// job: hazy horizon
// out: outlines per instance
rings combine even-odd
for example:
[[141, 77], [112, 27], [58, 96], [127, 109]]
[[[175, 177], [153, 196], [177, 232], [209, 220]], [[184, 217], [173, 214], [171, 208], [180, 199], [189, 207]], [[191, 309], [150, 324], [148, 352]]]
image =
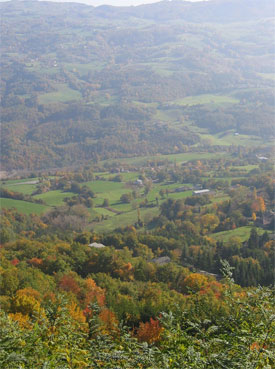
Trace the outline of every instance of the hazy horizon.
[[[63, 2], [64, 3], [68, 2], [73, 3], [80, 3], [93, 6], [107, 5], [118, 6], [135, 6], [145, 4], [150, 4], [160, 2], [164, 0], [37, 0], [40, 1]], [[182, 1], [193, 2], [197, 2], [210, 1], [208, 0], [184, 0]], [[6, 2], [11, 1], [13, 0], [0, 0], [0, 2]], [[171, 0], [165, 0], [168, 1], [173, 1]]]

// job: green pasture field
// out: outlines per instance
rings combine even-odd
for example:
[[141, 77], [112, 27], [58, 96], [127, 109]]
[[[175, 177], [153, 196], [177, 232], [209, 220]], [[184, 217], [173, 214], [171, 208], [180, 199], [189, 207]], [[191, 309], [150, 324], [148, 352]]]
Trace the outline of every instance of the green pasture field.
[[[246, 177], [240, 176], [228, 176], [224, 177], [214, 177], [212, 178], [216, 181], [227, 181], [230, 186], [232, 181], [233, 180], [238, 180], [236, 179], [241, 180], [245, 178]], [[203, 177], [202, 180], [207, 180], [207, 177]]]
[[9, 208], [7, 209], [15, 208], [19, 213], [26, 214], [31, 214], [31, 213], [39, 215], [45, 212], [51, 208], [49, 206], [18, 200], [3, 198], [1, 198], [0, 201], [1, 208]]
[[102, 64], [96, 61], [95, 62], [87, 63], [62, 63], [62, 64], [65, 68], [67, 70], [71, 72], [78, 73], [81, 75], [84, 75], [90, 72], [91, 71], [98, 71], [102, 70], [105, 66], [107, 64], [102, 63]]
[[87, 102], [87, 104], [99, 104], [105, 106], [113, 105], [114, 104], [118, 101], [116, 96], [113, 95], [111, 91], [108, 91], [104, 90], [104, 92], [99, 91], [95, 91], [94, 94], [90, 100], [90, 101]]
[[31, 195], [36, 189], [36, 185], [28, 184], [21, 184], [13, 183], [15, 184], [2, 185], [3, 188], [11, 191], [21, 193], [25, 195]]
[[139, 178], [140, 172], [122, 172], [112, 173], [106, 172], [101, 174], [95, 173], [95, 176], [99, 176], [105, 178], [109, 181], [113, 182], [115, 182], [110, 180], [118, 175], [122, 177], [122, 182], [117, 182], [120, 183], [134, 181]]
[[173, 70], [173, 66], [172, 64], [164, 63], [157, 63], [151, 62], [153, 63], [141, 63], [142, 67], [143, 66], [151, 67], [153, 71], [161, 76], [166, 77], [172, 76], [174, 72]]
[[213, 203], [217, 203], [225, 201], [230, 199], [230, 196], [227, 195], [221, 192], [218, 192], [211, 200], [212, 205]]
[[[94, 198], [93, 199], [94, 206], [99, 207], [101, 207], [103, 203], [103, 202], [106, 197], [101, 196], [99, 197], [98, 195]], [[110, 201], [109, 198], [108, 200]]]
[[[148, 194], [147, 197], [149, 201], [155, 201], [157, 196], [160, 202], [161, 201], [162, 201], [161, 197], [159, 193], [160, 190], [164, 190], [169, 189], [167, 190], [172, 191], [175, 189], [180, 187], [187, 186], [186, 184], [177, 183], [169, 184], [166, 185], [162, 183], [156, 183], [158, 184], [154, 184], [151, 190]], [[193, 191], [186, 191], [182, 192], [175, 192], [168, 193], [168, 198], [179, 199], [184, 198], [191, 195]], [[164, 198], [163, 200], [167, 199], [166, 193], [165, 195], [164, 193]]]
[[128, 210], [128, 204], [121, 204], [120, 199], [121, 195], [133, 191], [130, 189], [125, 188], [125, 184], [121, 182], [104, 181], [98, 180], [100, 181], [91, 181], [82, 184], [88, 186], [96, 195], [96, 199], [93, 199], [95, 205], [101, 206], [104, 200], [104, 199], [108, 199], [110, 203], [110, 208], [114, 207], [116, 209], [119, 207], [118, 211], [123, 211]]
[[246, 172], [250, 172], [249, 171], [260, 167], [259, 166], [258, 164], [249, 164], [251, 165], [237, 166], [233, 166], [229, 168], [232, 169], [245, 170]]
[[72, 89], [70, 88], [65, 84], [59, 84], [55, 86], [58, 88], [58, 91], [51, 92], [43, 94], [39, 96], [39, 103], [44, 104], [46, 104], [54, 102], [65, 102], [73, 100], [80, 100], [82, 97], [80, 92]]
[[105, 193], [110, 193], [111, 191], [115, 191], [123, 189], [125, 185], [125, 184], [121, 182], [105, 181], [100, 180], [96, 181], [91, 181], [82, 183], [82, 185], [86, 185], [88, 187], [93, 191], [96, 193], [100, 194]]
[[[116, 162], [123, 164], [123, 163], [131, 165], [137, 165], [146, 164], [147, 161], [152, 161], [167, 160], [168, 162], [172, 162], [181, 163], [187, 161], [199, 160], [208, 159], [212, 159], [224, 157], [227, 154], [228, 156], [231, 154], [228, 154], [224, 152], [210, 153], [204, 152], [190, 152], [188, 153], [171, 154], [165, 155], [154, 155], [150, 156], [136, 157], [117, 159]], [[106, 160], [99, 162], [102, 164], [107, 161]]]
[[226, 95], [206, 94], [202, 94], [200, 95], [188, 96], [184, 98], [175, 100], [170, 104], [173, 105], [178, 105], [182, 106], [189, 105], [189, 106], [201, 104], [206, 105], [204, 104], [218, 105], [231, 104], [235, 104], [239, 103], [239, 99], [236, 98], [231, 96]]
[[127, 209], [128, 208], [127, 204], [122, 204], [120, 201], [120, 197], [124, 194], [131, 191], [127, 190], [118, 190], [116, 191], [112, 191], [106, 192], [99, 194], [97, 194], [96, 198], [93, 199], [95, 206], [101, 206], [103, 203], [104, 199], [110, 200], [109, 201], [111, 209], [112, 208], [118, 209], [117, 208], [117, 207], [121, 208], [117, 211], [123, 211], [122, 207], [123, 208]]
[[34, 196], [35, 199], [42, 199], [47, 205], [52, 206], [61, 206], [65, 204], [64, 202], [64, 198], [74, 196], [75, 194], [71, 192], [63, 192], [60, 190], [53, 190], [55, 191], [51, 191], [40, 194]]
[[35, 178], [26, 178], [22, 179], [6, 180], [2, 180], [0, 183], [0, 185], [5, 185], [3, 186], [14, 184], [18, 184], [22, 183], [22, 184], [26, 182], [38, 181], [40, 179], [37, 177]]
[[[124, 188], [122, 183], [102, 181], [96, 181], [99, 183], [93, 182], [93, 186], [89, 187], [94, 190], [97, 196], [94, 200], [96, 206], [95, 211], [101, 214], [105, 215], [99, 207], [101, 206], [105, 198], [109, 200], [110, 204], [110, 208], [112, 208], [116, 211], [123, 213], [133, 211], [133, 207], [138, 207], [141, 202], [147, 198], [150, 203], [155, 203], [157, 196], [160, 203], [166, 200], [166, 194], [163, 200], [158, 193], [162, 189], [167, 189], [172, 190], [175, 188], [182, 186], [182, 184], [176, 183], [166, 185], [164, 184], [154, 184], [152, 188], [146, 197], [142, 196], [132, 200], [131, 203], [121, 203], [120, 200], [121, 195], [132, 191], [132, 189]], [[168, 197], [179, 199], [184, 198], [191, 195], [193, 191], [188, 191], [184, 192], [174, 193], [169, 193]], [[145, 188], [138, 188], [137, 190], [142, 194]], [[99, 191], [95, 191], [96, 188]]]
[[[216, 240], [219, 241], [227, 242], [233, 237], [238, 237], [242, 242], [247, 240], [249, 238], [251, 230], [254, 227], [252, 226], [243, 226], [245, 227], [240, 227], [233, 230], [225, 231], [220, 232], [211, 234], [211, 237]], [[257, 229], [258, 234], [262, 234], [266, 231], [262, 230], [264, 229], [258, 228]]]
[[183, 125], [179, 122], [178, 121], [179, 117], [183, 118], [181, 110], [180, 109], [176, 109], [170, 108], [169, 110], [157, 109], [155, 114], [154, 117], [155, 119], [166, 122], [169, 126], [169, 124], [173, 126], [173, 127], [177, 127], [182, 128], [185, 123], [184, 121]]
[[110, 175], [110, 172], [108, 171], [105, 171], [101, 172], [96, 172], [94, 173], [95, 177], [106, 177]]
[[59, 72], [59, 66], [55, 67], [46, 67], [38, 62], [31, 62], [33, 63], [28, 63], [25, 65], [28, 70], [34, 72], [39, 73], [43, 73], [43, 75], [54, 75], [54, 74]]
[[105, 208], [100, 208], [98, 207], [93, 209], [96, 214], [97, 212], [97, 214], [106, 216], [111, 217], [116, 215], [115, 213]]
[[150, 108], [156, 108], [158, 107], [158, 103], [156, 102], [143, 102], [135, 100], [132, 100], [131, 103], [141, 107]]
[[172, 198], [176, 200], [178, 200], [186, 198], [192, 196], [192, 191], [185, 191], [183, 192], [178, 192], [172, 193], [168, 195], [168, 198]]
[[224, 132], [216, 134], [209, 134], [196, 132], [201, 135], [199, 136], [203, 139], [207, 140], [210, 145], [217, 145], [228, 146], [232, 145], [249, 146], [258, 146], [264, 143], [260, 137], [247, 135], [240, 134], [236, 136], [234, 131], [229, 131], [228, 132]]
[[121, 175], [124, 182], [134, 181], [139, 178], [140, 173], [138, 172], [130, 172], [128, 173], [119, 173], [119, 175]]
[[132, 210], [133, 210], [132, 205], [132, 203], [122, 203], [119, 201], [115, 203], [111, 203], [110, 206], [110, 208], [114, 208], [113, 209], [122, 213], [128, 212]]
[[[96, 232], [100, 232], [104, 233], [115, 230], [116, 228], [123, 227], [134, 224], [138, 219], [137, 210], [133, 210], [131, 211], [116, 215], [102, 222], [93, 224], [93, 228]], [[159, 209], [157, 208], [143, 208], [141, 209], [140, 210], [140, 215], [141, 219], [147, 222], [154, 217], [159, 213]]]
[[[106, 198], [110, 200], [110, 207], [121, 214], [116, 214], [104, 208], [96, 207], [92, 209], [92, 219], [99, 215], [106, 215], [110, 218], [99, 223], [94, 223], [94, 229], [97, 231], [108, 231], [120, 227], [130, 225], [137, 221], [137, 211], [134, 207], [138, 207], [140, 202], [144, 201], [145, 197], [139, 197], [130, 203], [121, 203], [120, 198], [121, 194], [131, 191], [130, 189], [124, 188], [122, 183], [102, 181], [97, 181], [98, 183], [94, 182], [90, 183], [94, 187], [90, 187], [94, 190], [105, 191], [97, 193], [97, 198], [94, 199], [95, 204], [99, 206], [103, 203], [103, 199]], [[166, 199], [166, 195], [162, 200], [159, 194], [160, 189], [173, 189], [183, 185], [182, 184], [174, 183], [169, 185], [161, 184], [154, 184], [147, 196], [148, 201], [155, 204], [156, 198], [158, 196], [160, 205]], [[141, 218], [145, 217], [147, 221], [159, 213], [159, 208], [155, 206], [152, 208], [139, 208]], [[192, 190], [180, 193], [169, 193], [168, 197], [179, 199], [192, 195]], [[141, 188], [139, 193], [143, 193], [143, 188]]]
[[96, 208], [91, 208], [87, 209], [87, 210], [90, 215], [90, 221], [93, 221], [97, 216], [101, 215], [100, 213], [96, 211], [98, 209]]

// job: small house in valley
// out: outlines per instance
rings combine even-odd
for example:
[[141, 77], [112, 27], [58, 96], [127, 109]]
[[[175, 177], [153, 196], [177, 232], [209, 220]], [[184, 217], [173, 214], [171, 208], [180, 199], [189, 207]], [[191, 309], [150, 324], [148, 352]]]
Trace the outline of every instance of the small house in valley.
[[208, 194], [210, 193], [210, 190], [208, 189], [203, 189], [201, 190], [197, 190], [193, 191], [193, 195], [197, 195]]
[[89, 244], [89, 247], [100, 249], [101, 248], [105, 248], [106, 246], [100, 243], [92, 242], [94, 243]]

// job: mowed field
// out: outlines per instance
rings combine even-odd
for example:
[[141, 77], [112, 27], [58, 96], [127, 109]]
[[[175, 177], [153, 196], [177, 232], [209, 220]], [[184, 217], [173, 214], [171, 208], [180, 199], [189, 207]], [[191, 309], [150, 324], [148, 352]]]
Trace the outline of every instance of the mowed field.
[[70, 192], [63, 192], [59, 190], [54, 190], [56, 191], [51, 191], [43, 193], [44, 194], [35, 195], [34, 198], [43, 200], [48, 206], [60, 206], [64, 205], [64, 199], [67, 197], [72, 197], [74, 194]]
[[46, 93], [39, 96], [39, 103], [43, 104], [47, 104], [53, 102], [65, 102], [75, 100], [80, 100], [81, 98], [81, 94], [79, 91], [71, 89], [65, 84], [58, 84], [57, 86], [56, 84], [57, 91]]
[[[158, 161], [163, 160], [168, 162], [172, 162], [181, 163], [188, 161], [208, 159], [212, 159], [216, 158], [217, 159], [230, 154], [223, 152], [212, 153], [206, 152], [189, 152], [187, 153], [172, 154], [162, 155], [157, 155], [137, 157], [125, 158], [115, 160], [116, 163], [134, 165], [142, 165], [148, 162]], [[110, 162], [110, 159], [104, 160], [99, 163], [103, 164], [107, 162]]]
[[25, 214], [35, 214], [40, 215], [44, 213], [48, 210], [50, 210], [49, 206], [34, 203], [18, 200], [3, 198], [1, 198], [0, 201], [1, 208], [5, 208], [9, 209], [14, 208], [20, 213]]
[[36, 185], [38, 182], [38, 178], [28, 178], [24, 179], [20, 179], [14, 180], [2, 181], [0, 182], [0, 186], [8, 190], [21, 193], [25, 195], [31, 195], [36, 189]]
[[198, 129], [198, 133], [202, 139], [206, 140], [208, 144], [212, 145], [231, 146], [229, 145], [251, 146], [262, 145], [265, 143], [260, 137], [256, 136], [240, 134], [236, 134], [233, 130], [221, 133], [216, 134], [200, 133]]
[[[133, 224], [138, 221], [138, 215], [137, 210], [132, 210], [127, 212], [126, 212], [119, 215], [116, 215], [102, 222], [94, 223], [93, 225], [93, 229], [98, 232], [103, 232], [103, 233], [114, 230], [117, 228], [122, 227], [129, 226]], [[155, 208], [146, 208], [140, 209], [140, 216], [141, 220], [147, 222], [157, 216], [159, 212], [159, 210], [156, 206]]]
[[[211, 235], [212, 238], [218, 241], [222, 241], [226, 243], [226, 242], [230, 241], [231, 238], [239, 238], [242, 242], [248, 239], [250, 235], [251, 229], [253, 228], [252, 224], [251, 226], [246, 226], [237, 228], [233, 230], [226, 231], [215, 233]], [[264, 233], [264, 230], [261, 228], [256, 228], [259, 235]]]
[[34, 184], [21, 184], [14, 183], [16, 184], [7, 184], [0, 187], [2, 187], [13, 192], [16, 192], [21, 193], [25, 195], [31, 195], [36, 189], [36, 185]]
[[206, 105], [216, 105], [214, 106], [229, 104], [235, 104], [239, 103], [239, 99], [236, 98], [228, 95], [208, 94], [200, 94], [202, 95], [188, 96], [184, 98], [180, 99], [178, 99], [173, 101], [172, 105], [189, 105], [189, 106], [201, 104]]

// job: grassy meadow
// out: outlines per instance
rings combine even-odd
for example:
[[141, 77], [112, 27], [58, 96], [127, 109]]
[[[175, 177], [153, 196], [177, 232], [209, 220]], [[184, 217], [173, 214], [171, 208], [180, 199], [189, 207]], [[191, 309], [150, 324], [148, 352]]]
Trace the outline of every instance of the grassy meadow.
[[[219, 232], [211, 235], [212, 238], [218, 241], [228, 242], [232, 238], [237, 238], [242, 242], [248, 239], [250, 235], [251, 230], [253, 227], [252, 225], [250, 226], [246, 226], [237, 228], [233, 230]], [[263, 234], [264, 230], [261, 228], [256, 228], [258, 233], [259, 234]]]
[[3, 198], [1, 198], [0, 201], [1, 208], [5, 208], [9, 209], [14, 208], [20, 213], [25, 214], [31, 214], [31, 213], [35, 214], [40, 215], [44, 213], [51, 208], [47, 205], [43, 205], [24, 201], [11, 199]]
[[[129, 225], [129, 226], [136, 222], [137, 222], [138, 218], [137, 210], [132, 210], [122, 214], [116, 215], [102, 222], [94, 222], [92, 226], [93, 229], [98, 232], [106, 232], [114, 230], [117, 228], [122, 227]], [[142, 208], [144, 209], [140, 209], [140, 216], [141, 220], [146, 221], [148, 221], [160, 213], [158, 208]]]
[[208, 94], [200, 94], [202, 95], [188, 96], [184, 98], [180, 99], [178, 99], [173, 101], [172, 105], [177, 105], [182, 106], [189, 105], [189, 106], [202, 104], [203, 105], [208, 105], [210, 104], [216, 106], [227, 104], [235, 104], [239, 103], [239, 99], [236, 98], [228, 95]]
[[46, 104], [56, 102], [66, 102], [74, 100], [80, 100], [81, 98], [81, 94], [79, 91], [71, 89], [65, 84], [58, 84], [56, 85], [57, 91], [41, 94], [38, 99], [40, 104]]
[[36, 189], [36, 185], [34, 184], [23, 184], [23, 182], [21, 183], [16, 184], [18, 183], [10, 184], [10, 183], [0, 186], [8, 190], [15, 192], [21, 193], [25, 195], [31, 195]]
[[[145, 164], [150, 161], [155, 162], [153, 161], [158, 161], [163, 160], [168, 162], [181, 163], [188, 161], [219, 158], [220, 158], [227, 154], [223, 152], [212, 153], [206, 152], [190, 152], [186, 153], [173, 154], [161, 155], [157, 155], [138, 157], [134, 157], [118, 159], [115, 160], [116, 163], [134, 165], [140, 166]], [[103, 164], [111, 160], [104, 160], [99, 163]]]
[[67, 197], [71, 197], [75, 195], [74, 193], [68, 192], [63, 192], [59, 190], [53, 190], [55, 191], [51, 191], [47, 192], [37, 195], [34, 196], [35, 199], [40, 199], [44, 201], [48, 206], [52, 206], [52, 207], [56, 206], [60, 206], [64, 205], [64, 199]]

